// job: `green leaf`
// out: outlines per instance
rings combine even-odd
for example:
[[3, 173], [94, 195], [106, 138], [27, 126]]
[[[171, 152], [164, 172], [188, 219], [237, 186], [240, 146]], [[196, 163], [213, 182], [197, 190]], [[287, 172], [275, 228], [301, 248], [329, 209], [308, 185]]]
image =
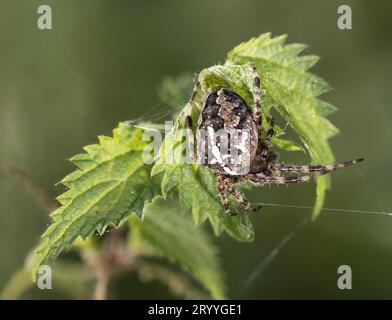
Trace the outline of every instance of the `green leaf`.
[[183, 107], [189, 99], [189, 93], [191, 92], [193, 85], [193, 78], [191, 74], [185, 73], [175, 78], [169, 77], [165, 77], [162, 82], [158, 89], [158, 93], [160, 100], [170, 107]]
[[[222, 87], [230, 89], [240, 94], [247, 102], [249, 106], [253, 109], [253, 95], [252, 91], [253, 81], [253, 77], [250, 64], [245, 65], [238, 65], [228, 64], [223, 66], [219, 65], [202, 70], [199, 76], [199, 80], [205, 91], [210, 92]], [[276, 133], [272, 141], [273, 145], [280, 149], [290, 151], [304, 151], [303, 147], [288, 139], [278, 138], [285, 133], [278, 125], [275, 125], [275, 131]], [[262, 101], [263, 116], [268, 119], [271, 119], [270, 110], [276, 103], [267, 92]], [[326, 112], [331, 111], [332, 106], [326, 103], [324, 104], [320, 104], [320, 112]], [[264, 119], [265, 134], [268, 130], [270, 124]]]
[[[204, 92], [209, 92], [215, 89], [223, 87], [231, 89], [241, 95], [252, 108], [253, 104], [252, 86], [253, 80], [251, 67], [255, 65], [261, 77], [262, 84], [266, 94], [262, 101], [264, 124], [268, 129], [271, 108], [275, 108], [299, 136], [310, 156], [313, 163], [322, 164], [334, 163], [334, 158], [328, 140], [339, 131], [324, 117], [334, 112], [336, 108], [330, 104], [319, 99], [318, 96], [330, 90], [330, 86], [322, 79], [307, 71], [318, 61], [318, 57], [313, 55], [309, 56], [298, 55], [307, 47], [302, 44], [284, 44], [286, 39], [285, 35], [273, 38], [267, 33], [239, 45], [229, 52], [227, 60], [224, 65], [216, 65], [205, 69], [200, 72], [198, 78]], [[164, 172], [162, 183], [162, 191], [164, 195], [171, 189], [177, 189], [184, 206], [191, 208], [196, 224], [209, 218], [216, 234], [224, 230], [238, 239], [245, 240], [250, 240], [253, 236], [250, 224], [246, 217], [242, 220], [238, 218], [225, 218], [219, 205], [217, 194], [212, 182], [207, 186], [201, 182], [204, 178], [214, 180], [209, 174], [209, 170], [205, 168], [200, 168], [196, 165], [188, 165], [184, 164], [181, 130], [185, 128], [184, 110], [179, 116], [172, 134], [166, 137], [160, 158], [161, 162], [153, 166], [153, 174]], [[314, 218], [318, 215], [322, 207], [326, 191], [330, 185], [330, 180], [329, 176], [318, 177], [317, 186], [317, 197], [314, 209]], [[290, 140], [282, 138], [283, 130], [278, 127], [278, 135], [273, 139], [272, 144], [281, 149], [289, 151], [301, 151], [302, 147]], [[197, 121], [204, 98], [199, 95], [196, 99], [193, 115], [193, 124]], [[174, 165], [166, 165], [167, 155], [175, 154]], [[198, 191], [189, 193], [189, 189]]]
[[210, 292], [213, 298], [218, 299], [224, 299], [224, 284], [221, 269], [217, 257], [217, 249], [206, 234], [201, 227], [196, 227], [184, 213], [179, 206], [178, 201], [171, 200], [167, 200], [157, 195], [150, 204], [146, 205], [143, 214], [143, 221], [140, 221], [136, 216], [131, 217], [131, 226], [133, 243], [132, 248], [137, 251], [141, 247], [144, 253], [145, 244], [152, 247], [159, 253], [173, 261], [179, 262], [185, 269], [190, 271]]
[[271, 142], [272, 144], [280, 149], [290, 151], [304, 151], [304, 148], [290, 140], [277, 137], [273, 137]]
[[70, 248], [78, 237], [86, 238], [96, 229], [101, 235], [109, 224], [118, 226], [128, 215], [132, 210], [141, 216], [145, 200], [151, 199], [156, 192], [155, 185], [150, 177], [150, 167], [143, 162], [142, 153], [148, 142], [142, 139], [143, 131], [121, 123], [118, 128], [114, 130], [113, 138], [103, 136], [99, 137], [100, 144], [91, 145], [84, 148], [86, 153], [74, 156], [71, 161], [80, 168], [64, 178], [61, 183], [65, 185], [69, 190], [58, 197], [61, 207], [54, 211], [51, 215], [53, 223], [42, 236], [42, 240], [35, 254], [35, 263], [33, 269], [34, 280], [39, 266], [54, 260], [61, 252]]
[[[328, 142], [329, 138], [339, 131], [324, 116], [329, 115], [337, 109], [331, 105], [317, 98], [320, 95], [330, 90], [330, 86], [322, 79], [306, 71], [317, 61], [317, 56], [297, 56], [307, 46], [300, 44], [293, 44], [285, 45], [286, 35], [273, 38], [267, 33], [235, 47], [228, 55], [226, 65], [251, 64], [255, 65], [261, 77], [262, 84], [268, 95], [274, 102], [275, 107], [300, 137], [309, 153], [313, 163], [326, 164], [334, 162], [334, 157]], [[318, 216], [323, 204], [326, 190], [330, 187], [330, 180], [329, 175], [318, 178], [316, 206], [314, 208], [314, 216]]]
[[[62, 182], [69, 190], [58, 198], [61, 205], [52, 215], [53, 223], [45, 232], [35, 255], [34, 278], [40, 265], [52, 261], [63, 251], [69, 249], [78, 237], [86, 238], [95, 230], [102, 234], [108, 225], [120, 225], [132, 211], [141, 216], [145, 202], [157, 194], [156, 185], [151, 176], [158, 176], [161, 192], [165, 197], [174, 192], [178, 193], [183, 211], [192, 211], [194, 221], [198, 224], [209, 220], [216, 235], [226, 232], [238, 240], [250, 242], [253, 238], [253, 229], [247, 214], [242, 212], [234, 200], [230, 198], [231, 210], [239, 215], [232, 216], [225, 213], [216, 188], [216, 180], [214, 174], [205, 166], [185, 163], [183, 130], [185, 126], [184, 109], [178, 116], [173, 129], [166, 136], [156, 164], [151, 168], [143, 162], [142, 154], [148, 143], [142, 139], [142, 130], [136, 130], [122, 123], [114, 132], [114, 138], [100, 137], [100, 144], [85, 147], [86, 153], [75, 156], [70, 160], [80, 168], [65, 178]], [[234, 48], [228, 55], [226, 63], [202, 70], [198, 77], [204, 92], [219, 87], [230, 88], [243, 96], [250, 106], [253, 106], [251, 65], [255, 65], [261, 77], [262, 84], [266, 94], [262, 102], [264, 124], [268, 129], [271, 109], [276, 109], [298, 135], [314, 163], [324, 164], [333, 162], [334, 158], [327, 140], [339, 131], [325, 117], [337, 109], [333, 106], [317, 97], [331, 89], [326, 82], [307, 71], [319, 58], [315, 56], [298, 56], [306, 45], [298, 44], [284, 45], [286, 36], [271, 38], [270, 34], [264, 34]], [[183, 105], [187, 98], [184, 94], [190, 86], [189, 75], [178, 80], [166, 79], [160, 91], [161, 98], [171, 106]], [[322, 207], [326, 191], [329, 187], [329, 176], [323, 176], [318, 179], [316, 204], [314, 208], [314, 218], [318, 215]], [[277, 126], [277, 135], [272, 142], [275, 147], [290, 151], [302, 150], [301, 146], [288, 139], [282, 138], [283, 130]], [[195, 108], [192, 117], [196, 125], [204, 97], [199, 94], [196, 98]]]
[[[202, 70], [199, 75], [199, 81], [201, 84], [204, 91], [210, 92], [219, 88], [228, 88], [238, 93], [243, 97], [251, 108], [253, 108], [253, 94], [252, 92], [253, 80], [251, 64], [243, 65], [228, 64], [230, 65], [217, 65]], [[264, 116], [270, 117], [270, 109], [273, 105], [274, 101], [270, 97], [267, 91], [267, 95], [262, 99], [262, 110]]]

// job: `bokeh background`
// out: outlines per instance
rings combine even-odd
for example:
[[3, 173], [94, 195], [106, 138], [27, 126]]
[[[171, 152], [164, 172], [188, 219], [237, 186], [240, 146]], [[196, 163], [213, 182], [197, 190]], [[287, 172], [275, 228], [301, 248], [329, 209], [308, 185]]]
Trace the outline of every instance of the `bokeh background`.
[[[288, 42], [307, 43], [311, 48], [306, 52], [322, 56], [313, 71], [327, 80], [336, 89], [323, 97], [340, 109], [330, 117], [342, 132], [331, 141], [337, 160], [365, 157], [366, 163], [333, 174], [333, 187], [327, 196], [325, 207], [371, 211], [392, 211], [391, 187], [392, 93], [391, 87], [392, 61], [392, 3], [388, 1], [317, 1], [203, 0], [193, 1], [171, 0], [160, 1], [112, 0], [1, 0], [0, 9], [0, 165], [13, 164], [26, 169], [36, 181], [55, 197], [63, 190], [53, 185], [74, 168], [66, 159], [81, 151], [82, 146], [95, 142], [98, 134], [109, 134], [119, 121], [136, 118], [150, 111], [164, 108], [157, 95], [157, 89], [163, 77], [198, 71], [205, 67], [224, 61], [226, 53], [238, 43], [265, 32], [289, 35]], [[324, 211], [316, 222], [304, 224], [269, 264], [264, 259], [312, 211], [307, 208], [266, 207], [253, 217], [257, 239], [251, 244], [241, 244], [225, 236], [216, 240], [220, 248], [230, 297], [258, 299], [271, 298], [392, 298], [392, 216], [373, 213], [349, 213], [342, 211]], [[13, 177], [2, 172], [0, 176], [0, 289], [23, 263], [26, 255], [49, 223], [48, 215]], [[288, 187], [275, 187], [253, 192], [249, 198], [257, 202], [311, 206], [314, 200], [314, 185], [296, 185]], [[117, 296], [124, 298], [174, 298], [163, 286], [157, 283], [144, 284], [131, 277], [117, 287]], [[53, 11], [53, 30], [40, 31], [37, 27], [37, 7], [42, 4], [49, 4]], [[349, 4], [353, 11], [353, 29], [344, 31], [337, 29], [337, 7], [342, 4]], [[353, 290], [340, 291], [337, 287], [337, 267], [343, 264], [351, 266], [353, 273]], [[37, 292], [34, 297], [52, 298], [61, 296], [54, 292]], [[297, 161], [307, 161], [306, 155], [298, 155]]]

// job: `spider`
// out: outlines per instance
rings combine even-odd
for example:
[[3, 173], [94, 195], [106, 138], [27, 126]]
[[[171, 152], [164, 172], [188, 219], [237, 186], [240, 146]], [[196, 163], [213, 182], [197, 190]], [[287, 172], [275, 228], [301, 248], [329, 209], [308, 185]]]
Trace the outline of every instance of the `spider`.
[[[239, 204], [249, 211], [257, 211], [260, 207], [252, 206], [242, 193], [235, 188], [236, 184], [248, 182], [257, 187], [269, 185], [293, 184], [311, 181], [315, 177], [326, 174], [338, 169], [347, 167], [362, 161], [363, 159], [352, 160], [330, 165], [297, 165], [285, 164], [278, 162], [277, 154], [270, 149], [271, 140], [274, 134], [274, 119], [270, 118], [270, 126], [263, 140], [263, 117], [261, 111], [261, 100], [264, 95], [256, 68], [252, 65], [253, 87], [253, 113], [243, 98], [234, 91], [224, 88], [220, 88], [208, 94], [203, 105], [198, 121], [197, 139], [197, 161], [209, 167], [216, 174], [217, 188], [223, 206], [226, 213], [230, 213], [229, 197], [233, 196]], [[188, 147], [191, 152], [191, 156], [195, 161], [193, 126], [191, 116], [195, 100], [200, 85], [197, 80], [185, 111]]]

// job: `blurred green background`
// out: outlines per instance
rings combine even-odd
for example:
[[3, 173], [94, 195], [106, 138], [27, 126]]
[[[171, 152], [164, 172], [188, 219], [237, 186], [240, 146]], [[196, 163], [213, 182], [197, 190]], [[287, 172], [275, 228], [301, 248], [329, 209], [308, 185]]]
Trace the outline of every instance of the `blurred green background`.
[[[367, 161], [360, 166], [333, 173], [333, 189], [327, 195], [326, 207], [378, 211], [392, 211], [391, 187], [392, 93], [391, 87], [392, 61], [392, 3], [388, 1], [290, 1], [230, 0], [208, 1], [58, 0], [1, 0], [0, 8], [0, 164], [14, 164], [26, 169], [39, 184], [48, 189], [54, 198], [64, 189], [53, 185], [74, 168], [66, 159], [81, 151], [82, 146], [95, 142], [98, 134], [109, 135], [119, 121], [136, 118], [155, 108], [159, 111], [163, 106], [157, 95], [157, 88], [164, 76], [198, 71], [205, 67], [224, 61], [226, 52], [239, 43], [269, 30], [274, 35], [288, 33], [288, 42], [298, 42], [310, 45], [308, 52], [322, 57], [313, 71], [328, 81], [336, 89], [323, 97], [340, 109], [330, 117], [342, 132], [331, 141], [337, 160], [364, 157]], [[261, 269], [265, 257], [312, 211], [307, 209], [266, 207], [252, 217], [257, 237], [252, 244], [241, 244], [225, 236], [218, 239], [231, 298], [339, 298], [392, 298], [392, 217], [384, 215], [324, 211], [316, 222], [304, 225], [271, 262]], [[0, 289], [23, 263], [26, 255], [35, 244], [50, 221], [47, 214], [12, 176], [0, 173]], [[295, 185], [288, 187], [274, 187], [256, 191], [249, 196], [253, 201], [310, 206], [314, 200], [314, 185]], [[156, 283], [142, 284], [135, 278], [130, 277], [118, 286], [117, 298], [173, 298], [164, 287]], [[337, 7], [342, 4], [349, 4], [353, 11], [353, 30], [344, 31], [337, 29]], [[53, 30], [39, 30], [36, 25], [38, 7], [41, 3], [50, 5], [53, 11]], [[351, 266], [353, 273], [353, 290], [340, 291], [337, 287], [337, 267], [343, 264]], [[36, 297], [50, 298], [59, 297], [55, 292], [37, 292]], [[295, 161], [307, 162], [307, 158], [301, 154]]]

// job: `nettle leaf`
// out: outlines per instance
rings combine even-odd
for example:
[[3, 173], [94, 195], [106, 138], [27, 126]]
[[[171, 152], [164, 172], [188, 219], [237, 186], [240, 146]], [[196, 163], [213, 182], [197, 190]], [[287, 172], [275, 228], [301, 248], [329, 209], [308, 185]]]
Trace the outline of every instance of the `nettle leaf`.
[[193, 85], [193, 76], [189, 73], [185, 73], [175, 78], [169, 77], [165, 77], [162, 82], [158, 89], [158, 93], [160, 100], [166, 104], [171, 107], [183, 107], [189, 99], [190, 90], [192, 89]]
[[[306, 71], [317, 62], [318, 57], [313, 55], [298, 56], [307, 46], [300, 44], [284, 45], [286, 36], [271, 38], [270, 34], [264, 34], [238, 46], [230, 52], [224, 65], [216, 65], [201, 71], [198, 78], [204, 93], [223, 87], [228, 88], [240, 94], [252, 108], [253, 104], [252, 83], [253, 85], [252, 65], [257, 67], [265, 93], [262, 103], [265, 131], [268, 131], [271, 108], [275, 108], [299, 136], [304, 146], [309, 153], [313, 163], [322, 164], [334, 163], [334, 158], [327, 140], [339, 131], [324, 117], [337, 110], [333, 105], [316, 98], [331, 89], [324, 80]], [[217, 235], [224, 231], [240, 240], [250, 242], [253, 238], [253, 231], [247, 216], [230, 217], [223, 212], [216, 189], [214, 176], [205, 166], [184, 164], [184, 136], [185, 120], [184, 111], [180, 113], [172, 132], [166, 137], [162, 147], [159, 161], [153, 168], [152, 174], [163, 173], [162, 186], [163, 196], [173, 189], [178, 191], [183, 206], [192, 210], [195, 222], [200, 223], [208, 219]], [[317, 198], [313, 213], [315, 218], [319, 213], [323, 204], [326, 190], [330, 187], [330, 180], [329, 176], [318, 177], [317, 188]], [[277, 135], [271, 142], [277, 148], [289, 151], [304, 151], [303, 147], [288, 139], [282, 138], [284, 129], [277, 127]], [[196, 99], [195, 106], [192, 116], [194, 125], [197, 121], [205, 96], [199, 94]], [[168, 155], [173, 164], [168, 164]]]
[[[236, 92], [242, 96], [253, 111], [253, 84], [252, 65], [248, 63], [244, 65], [238, 65], [226, 63], [226, 65], [218, 65], [202, 70], [198, 79], [200, 82], [204, 91], [209, 92], [221, 88], [228, 88]], [[283, 129], [276, 125], [275, 126], [275, 136], [273, 137], [272, 144], [280, 149], [288, 151], [304, 151], [303, 147], [288, 139], [285, 139], [281, 137], [285, 134]], [[265, 127], [264, 134], [266, 134], [269, 128], [269, 123], [271, 116], [270, 112], [272, 107], [277, 104], [266, 91], [262, 101], [263, 125]]]
[[[183, 109], [177, 117], [174, 127], [166, 136], [154, 166], [147, 165], [142, 156], [149, 142], [142, 139], [143, 131], [124, 124], [115, 129], [113, 137], [99, 137], [100, 144], [85, 147], [86, 153], [75, 156], [70, 160], [80, 168], [61, 181], [69, 190], [57, 198], [62, 206], [52, 213], [53, 224], [47, 229], [35, 254], [34, 278], [40, 265], [52, 261], [63, 251], [69, 249], [78, 237], [86, 238], [95, 230], [102, 234], [109, 225], [119, 226], [133, 212], [140, 216], [154, 207], [143, 209], [146, 201], [150, 201], [157, 193], [167, 197], [173, 193], [178, 193], [183, 211], [191, 211], [196, 225], [209, 220], [216, 236], [224, 232], [241, 241], [252, 241], [254, 234], [248, 214], [242, 211], [234, 200], [230, 198], [231, 210], [239, 215], [232, 216], [225, 213], [216, 188], [216, 177], [206, 166], [186, 163], [184, 140], [185, 118]], [[308, 71], [318, 60], [318, 56], [308, 55], [298, 56], [307, 46], [300, 44], [284, 45], [286, 36], [271, 38], [270, 34], [264, 34], [236, 47], [230, 52], [224, 65], [218, 65], [202, 70], [199, 79], [204, 93], [219, 87], [229, 88], [241, 94], [252, 108], [253, 104], [251, 65], [257, 66], [266, 95], [262, 102], [264, 125], [268, 129], [272, 108], [276, 109], [298, 135], [314, 163], [323, 164], [335, 161], [327, 140], [339, 131], [325, 118], [337, 109], [317, 97], [331, 89], [326, 82]], [[164, 101], [172, 106], [183, 105], [185, 100], [184, 92], [191, 89], [190, 76], [185, 76], [177, 82], [167, 78], [159, 94]], [[289, 139], [283, 138], [284, 130], [277, 126], [277, 134], [271, 143], [278, 148], [290, 151], [304, 150], [299, 145]], [[314, 218], [322, 208], [326, 191], [329, 187], [329, 176], [318, 177], [316, 204], [314, 208]], [[168, 246], [159, 248], [167, 255], [177, 259], [196, 273], [203, 283], [208, 283], [209, 276], [178, 256]], [[198, 93], [192, 117], [196, 125], [205, 95]], [[218, 289], [209, 288], [215, 297], [222, 296]], [[145, 214], [155, 217], [159, 220], [159, 214]], [[160, 242], [166, 243], [164, 236]], [[155, 176], [159, 183], [154, 182]]]
[[[313, 163], [326, 164], [334, 162], [334, 157], [327, 140], [339, 132], [330, 122], [324, 117], [337, 110], [334, 106], [319, 99], [317, 97], [331, 89], [329, 85], [322, 79], [306, 71], [317, 62], [318, 57], [313, 55], [297, 56], [307, 47], [302, 44], [293, 44], [285, 45], [286, 35], [273, 38], [267, 33], [235, 47], [228, 55], [226, 66], [251, 63], [255, 65], [261, 77], [262, 84], [269, 97], [273, 100], [273, 105], [280, 113], [300, 137], [311, 157]], [[326, 191], [330, 185], [330, 176], [323, 176], [318, 178], [317, 187], [317, 198], [313, 213], [314, 217], [318, 215], [322, 207]]]
[[33, 277], [35, 278], [39, 266], [55, 259], [61, 252], [70, 248], [78, 237], [86, 238], [96, 229], [101, 235], [109, 225], [117, 226], [127, 217], [130, 212], [135, 212], [141, 216], [145, 200], [150, 200], [156, 192], [156, 185], [152, 180], [150, 174], [150, 166], [145, 165], [142, 157], [142, 153], [148, 143], [142, 139], [143, 131], [121, 123], [118, 128], [114, 130], [113, 137], [99, 136], [99, 144], [91, 145], [84, 148], [86, 153], [77, 155], [70, 159], [79, 169], [64, 178], [61, 183], [69, 189], [57, 198], [61, 206], [51, 214], [53, 223], [42, 236], [42, 240], [35, 254], [35, 264], [33, 270]]
[[[135, 216], [131, 217], [131, 245], [133, 250], [142, 255], [146, 252], [145, 247], [151, 247], [155, 250], [154, 255], [158, 254], [168, 258], [174, 262], [178, 262], [188, 271], [196, 277], [211, 294], [212, 298], [217, 299], [225, 299], [225, 291], [221, 268], [217, 256], [217, 249], [202, 228], [196, 226], [182, 210], [179, 206], [178, 200], [174, 200], [170, 199], [166, 200], [160, 196], [156, 196], [149, 204], [145, 206], [142, 221]], [[148, 256], [152, 251], [147, 249]]]

